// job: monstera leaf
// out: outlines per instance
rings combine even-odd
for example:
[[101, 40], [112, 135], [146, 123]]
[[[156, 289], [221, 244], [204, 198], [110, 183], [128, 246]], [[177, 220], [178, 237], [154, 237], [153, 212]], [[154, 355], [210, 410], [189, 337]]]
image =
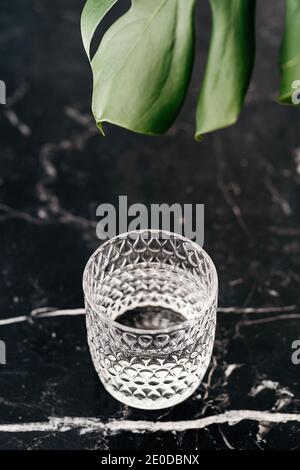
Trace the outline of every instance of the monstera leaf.
[[[87, 0], [81, 17], [81, 27], [84, 46], [91, 64], [93, 76], [93, 87], [92, 110], [99, 129], [103, 132], [103, 123], [109, 122], [134, 131], [146, 134], [161, 134], [167, 131], [174, 121], [180, 110], [186, 94], [191, 74], [194, 54], [194, 12], [196, 0], [131, 0], [131, 8], [124, 14], [106, 31], [94, 56], [90, 52], [91, 42], [101, 21], [108, 12], [119, 0]], [[212, 33], [207, 63], [197, 105], [196, 116], [196, 139], [201, 140], [203, 134], [228, 126], [236, 122], [241, 111], [251, 76], [255, 53], [255, 0], [210, 0], [212, 15]], [[296, 96], [300, 88], [300, 0], [286, 0], [286, 14], [285, 29], [281, 51], [281, 74], [280, 103], [300, 104], [300, 97]]]
[[[102, 129], [102, 122], [110, 122], [134, 131], [150, 134], [162, 134], [171, 126], [181, 107], [186, 94], [192, 68], [194, 45], [193, 11], [195, 0], [133, 0], [130, 10], [116, 21], [105, 34], [95, 55], [91, 60], [93, 75], [93, 100], [92, 107], [97, 126]], [[90, 44], [97, 26], [105, 14], [116, 2], [112, 0], [88, 0], [83, 11], [81, 22], [82, 35], [85, 48], [90, 58]]]
[[210, 0], [212, 11], [213, 26], [208, 61], [197, 107], [197, 124], [196, 139], [201, 140], [201, 134], [231, 125], [236, 122], [242, 107], [251, 76], [255, 52], [255, 31], [254, 27], [255, 11], [255, 0]]
[[[295, 95], [300, 93], [300, 0], [286, 0], [286, 13], [284, 34], [281, 49], [281, 54], [280, 61], [281, 75], [280, 94], [279, 98], [280, 102], [287, 104], [300, 104], [300, 99]], [[295, 96], [295, 100], [293, 99], [293, 95]]]

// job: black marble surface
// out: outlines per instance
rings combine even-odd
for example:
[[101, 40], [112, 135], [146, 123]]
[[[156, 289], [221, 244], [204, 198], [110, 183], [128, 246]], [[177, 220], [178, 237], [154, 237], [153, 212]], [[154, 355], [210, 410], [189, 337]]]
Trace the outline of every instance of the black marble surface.
[[[300, 440], [300, 366], [291, 364], [292, 342], [300, 337], [300, 250], [300, 211], [299, 198], [300, 170], [299, 109], [276, 105], [278, 84], [277, 55], [283, 23], [284, 1], [258, 2], [257, 61], [245, 108], [237, 125], [207, 136], [202, 144], [193, 141], [195, 105], [209, 38], [210, 13], [206, 2], [199, 2], [197, 17], [198, 29], [195, 70], [187, 102], [179, 118], [167, 136], [156, 138], [140, 136], [107, 125], [107, 138], [99, 136], [90, 113], [91, 74], [80, 40], [79, 17], [83, 2], [75, 0], [2, 0], [0, 8], [0, 78], [7, 83], [8, 103], [0, 108], [0, 337], [7, 344], [7, 365], [0, 365], [0, 449], [142, 449], [162, 451], [169, 449], [247, 449], [298, 448]], [[138, 411], [119, 404], [105, 392], [94, 371], [89, 354], [83, 315], [47, 316], [17, 323], [14, 319], [40, 308], [68, 309], [72, 313], [83, 305], [81, 278], [86, 260], [97, 245], [95, 208], [103, 202], [117, 203], [118, 195], [128, 195], [129, 202], [205, 203], [205, 247], [214, 260], [219, 272], [220, 290], [217, 335], [212, 362], [203, 383], [192, 397], [176, 407], [157, 412]]]

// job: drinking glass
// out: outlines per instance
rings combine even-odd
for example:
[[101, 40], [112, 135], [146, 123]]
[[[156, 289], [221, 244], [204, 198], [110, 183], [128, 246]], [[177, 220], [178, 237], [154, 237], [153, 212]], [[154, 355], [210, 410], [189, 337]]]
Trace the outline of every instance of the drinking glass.
[[132, 407], [153, 410], [173, 406], [189, 397], [201, 383], [210, 361], [215, 336], [218, 284], [217, 272], [211, 259], [202, 248], [188, 239], [177, 234], [156, 230], [142, 230], [119, 235], [105, 243], [92, 255], [86, 266], [83, 277], [88, 341], [93, 363], [101, 381], [107, 391], [118, 400]]

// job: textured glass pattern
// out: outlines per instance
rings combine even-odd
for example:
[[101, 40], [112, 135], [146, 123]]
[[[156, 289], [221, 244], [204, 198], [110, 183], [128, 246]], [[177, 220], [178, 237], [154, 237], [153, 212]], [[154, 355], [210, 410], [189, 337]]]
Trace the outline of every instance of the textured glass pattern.
[[[104, 386], [115, 398], [128, 405], [145, 409], [159, 409], [175, 405], [191, 395], [201, 382], [209, 364], [213, 346], [216, 322], [217, 294], [217, 276], [215, 268], [210, 258], [200, 247], [183, 237], [165, 232], [148, 230], [120, 235], [101, 246], [90, 259], [85, 270], [83, 282], [84, 286], [88, 340], [94, 366]], [[126, 322], [122, 321], [122, 315], [126, 315]]]

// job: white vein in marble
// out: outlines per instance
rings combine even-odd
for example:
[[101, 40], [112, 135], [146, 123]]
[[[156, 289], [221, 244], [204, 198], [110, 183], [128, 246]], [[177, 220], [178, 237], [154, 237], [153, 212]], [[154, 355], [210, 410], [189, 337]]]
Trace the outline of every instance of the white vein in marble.
[[81, 434], [92, 432], [164, 432], [182, 432], [190, 430], [197, 430], [204, 429], [210, 426], [222, 424], [235, 425], [244, 420], [275, 424], [291, 422], [296, 422], [300, 423], [300, 414], [282, 413], [274, 413], [266, 411], [248, 410], [231, 410], [220, 414], [192, 420], [162, 422], [142, 420], [137, 421], [131, 420], [113, 420], [104, 422], [97, 418], [79, 417], [50, 417], [47, 422], [12, 423], [0, 425], [0, 432], [5, 433], [46, 432], [66, 432], [72, 430], [76, 430]]

